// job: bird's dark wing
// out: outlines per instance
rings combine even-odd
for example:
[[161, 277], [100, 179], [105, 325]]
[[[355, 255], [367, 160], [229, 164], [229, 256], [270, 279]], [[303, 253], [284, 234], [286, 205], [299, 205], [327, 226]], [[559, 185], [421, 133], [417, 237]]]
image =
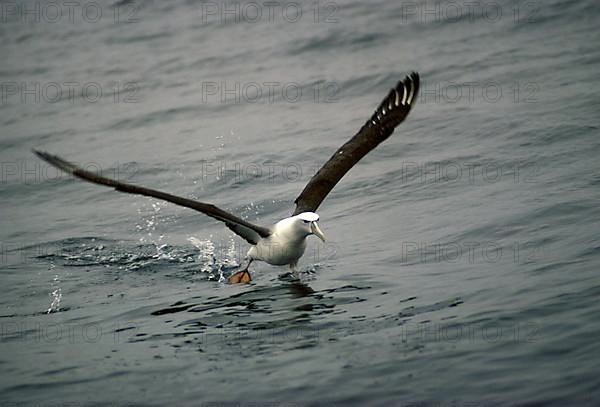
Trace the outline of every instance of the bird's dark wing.
[[391, 135], [396, 127], [404, 120], [416, 102], [419, 88], [419, 75], [414, 71], [397, 84], [389, 93], [376, 110], [372, 116], [354, 137], [339, 148], [311, 179], [295, 201], [296, 205], [294, 215], [308, 211], [314, 212], [333, 188], [346, 173], [363, 157]]
[[44, 152], [33, 150], [36, 155], [50, 164], [66, 172], [89, 182], [108, 186], [112, 187], [118, 191], [152, 197], [163, 200], [201, 212], [209, 216], [225, 223], [227, 227], [250, 243], [255, 245], [261, 238], [268, 237], [271, 233], [271, 229], [264, 227], [255, 225], [217, 207], [213, 205], [177, 196], [151, 189], [135, 185], [128, 184], [100, 176], [92, 172], [87, 171], [57, 156], [49, 154]]

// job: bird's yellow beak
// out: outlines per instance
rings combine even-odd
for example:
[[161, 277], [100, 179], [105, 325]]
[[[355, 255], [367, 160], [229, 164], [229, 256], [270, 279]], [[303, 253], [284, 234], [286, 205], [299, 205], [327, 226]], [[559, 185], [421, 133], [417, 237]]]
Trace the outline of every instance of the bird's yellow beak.
[[311, 223], [311, 229], [312, 233], [318, 237], [324, 242], [326, 241], [325, 236], [319, 227], [316, 221], [315, 221]]

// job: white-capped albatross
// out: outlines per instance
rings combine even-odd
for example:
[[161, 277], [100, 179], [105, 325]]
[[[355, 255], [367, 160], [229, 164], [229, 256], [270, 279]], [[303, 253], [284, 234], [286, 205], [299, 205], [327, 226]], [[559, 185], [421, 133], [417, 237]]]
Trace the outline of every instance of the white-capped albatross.
[[66, 172], [89, 182], [109, 186], [118, 191], [152, 197], [196, 210], [222, 222], [230, 229], [252, 245], [247, 254], [248, 262], [244, 268], [228, 278], [230, 282], [235, 283], [252, 281], [248, 268], [252, 261], [259, 260], [275, 265], [288, 265], [293, 270], [306, 249], [306, 238], [310, 235], [315, 235], [325, 241], [325, 237], [318, 225], [319, 216], [315, 212], [327, 195], [344, 175], [363, 157], [391, 135], [396, 127], [405, 119], [416, 101], [419, 88], [419, 75], [414, 71], [399, 82], [389, 93], [356, 135], [338, 149], [310, 180], [295, 201], [296, 206], [292, 216], [284, 219], [269, 227], [259, 226], [236, 216], [211, 204], [176, 196], [163, 192], [106, 178], [85, 170], [57, 156], [44, 152], [33, 150], [36, 155], [50, 164]]

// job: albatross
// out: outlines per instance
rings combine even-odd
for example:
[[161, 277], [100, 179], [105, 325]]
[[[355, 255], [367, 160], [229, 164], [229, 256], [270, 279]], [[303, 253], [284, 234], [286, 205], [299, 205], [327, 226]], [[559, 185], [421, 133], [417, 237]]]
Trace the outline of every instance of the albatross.
[[166, 201], [198, 211], [222, 222], [235, 233], [251, 244], [245, 260], [246, 265], [227, 279], [232, 283], [247, 283], [251, 281], [249, 265], [256, 260], [279, 266], [289, 265], [293, 272], [306, 247], [306, 240], [309, 235], [315, 235], [325, 242], [325, 237], [318, 224], [319, 216], [316, 211], [328, 194], [346, 173], [363, 157], [391, 135], [399, 124], [403, 122], [415, 103], [419, 88], [419, 74], [413, 72], [400, 81], [389, 92], [372, 115], [354, 136], [337, 150], [309, 181], [295, 201], [295, 208], [291, 216], [283, 219], [271, 226], [260, 226], [243, 219], [212, 204], [181, 197], [160, 191], [107, 178], [81, 168], [55, 155], [36, 150], [32, 150], [38, 157], [65, 172], [89, 182], [107, 186], [121, 192], [146, 196]]

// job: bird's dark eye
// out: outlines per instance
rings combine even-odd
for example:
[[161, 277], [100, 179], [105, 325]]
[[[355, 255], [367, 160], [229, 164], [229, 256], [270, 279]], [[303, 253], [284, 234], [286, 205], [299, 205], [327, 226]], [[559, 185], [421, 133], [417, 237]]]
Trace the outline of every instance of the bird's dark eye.
[[310, 221], [306, 220], [303, 220], [304, 223], [308, 223]]

